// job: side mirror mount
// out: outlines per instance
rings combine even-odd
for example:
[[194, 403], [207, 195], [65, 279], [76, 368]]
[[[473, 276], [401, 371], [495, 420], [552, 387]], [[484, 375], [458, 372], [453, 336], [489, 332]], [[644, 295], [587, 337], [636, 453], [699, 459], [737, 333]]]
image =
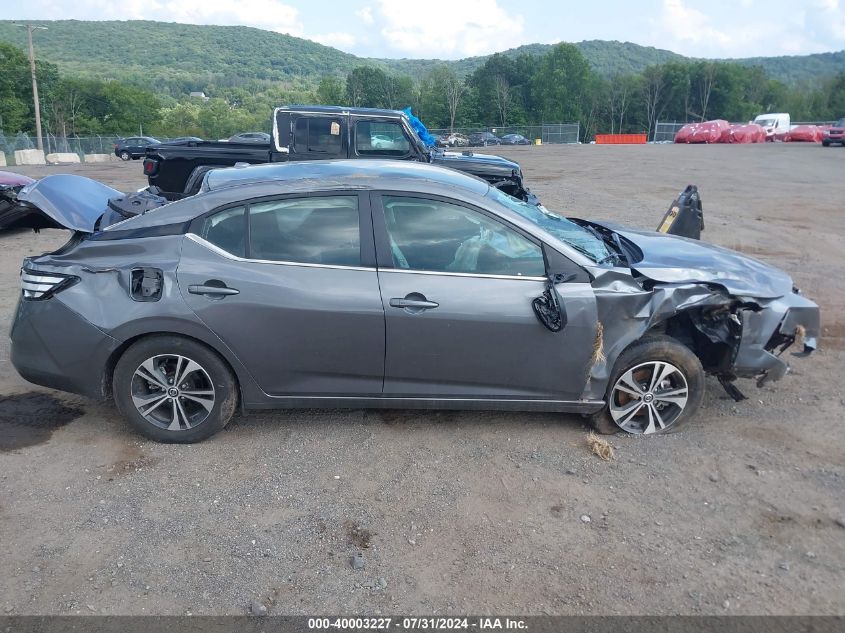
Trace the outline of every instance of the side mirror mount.
[[556, 284], [569, 282], [576, 277], [571, 273], [565, 274], [549, 274], [546, 284], [546, 288], [542, 295], [532, 300], [532, 307], [536, 316], [543, 326], [553, 332], [559, 332], [566, 327], [568, 320], [565, 305], [561, 302], [560, 297], [556, 289]]

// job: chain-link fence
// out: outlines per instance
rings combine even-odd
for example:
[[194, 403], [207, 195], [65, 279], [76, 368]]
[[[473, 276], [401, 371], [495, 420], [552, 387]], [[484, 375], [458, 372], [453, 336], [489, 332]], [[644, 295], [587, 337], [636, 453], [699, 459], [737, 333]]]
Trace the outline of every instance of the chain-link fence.
[[[110, 154], [114, 152], [114, 147], [118, 140], [129, 137], [102, 135], [82, 137], [78, 136], [64, 137], [47, 133], [42, 136], [43, 147], [45, 154], [56, 153], [76, 153], [82, 158], [88, 154]], [[6, 135], [0, 130], [0, 153], [5, 153], [10, 162], [15, 151], [29, 149], [37, 148], [37, 138], [33, 135], [28, 135], [21, 133], [14, 135]], [[159, 141], [166, 142], [174, 139], [163, 137], [157, 137]]]
[[673, 143], [677, 132], [687, 123], [679, 122], [661, 122], [659, 121], [655, 123], [655, 127], [652, 134], [651, 142], [658, 143]]

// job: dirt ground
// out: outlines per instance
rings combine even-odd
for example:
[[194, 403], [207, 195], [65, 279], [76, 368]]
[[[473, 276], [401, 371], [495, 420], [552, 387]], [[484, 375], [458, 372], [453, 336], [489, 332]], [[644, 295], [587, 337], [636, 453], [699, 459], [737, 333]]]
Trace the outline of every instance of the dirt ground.
[[[147, 442], [131, 432], [112, 406], [34, 387], [17, 376], [9, 362], [8, 338], [0, 342], [0, 612], [19, 614], [240, 614], [258, 599], [274, 614], [352, 613], [687, 614], [845, 614], [845, 400], [841, 388], [845, 356], [845, 206], [842, 192], [845, 149], [781, 144], [746, 146], [552, 146], [503, 149], [497, 152], [520, 161], [529, 183], [546, 205], [575, 216], [611, 219], [654, 228], [671, 200], [688, 183], [699, 184], [704, 203], [707, 240], [748, 253], [790, 271], [801, 290], [822, 305], [822, 348], [810, 359], [794, 359], [792, 374], [760, 390], [750, 380], [739, 383], [750, 399], [734, 404], [711, 378], [702, 412], [682, 432], [658, 438], [611, 437], [617, 458], [605, 463], [589, 453], [582, 418], [555, 414], [320, 411], [265, 413], [238, 417], [223, 433], [199, 446], [168, 446]], [[18, 294], [20, 258], [58, 246], [66, 236], [59, 231], [0, 235], [0, 331], [7, 333]], [[19, 169], [33, 176], [66, 171], [88, 175], [127, 191], [144, 185], [139, 162]], [[362, 551], [366, 568], [354, 572], [349, 557]]]

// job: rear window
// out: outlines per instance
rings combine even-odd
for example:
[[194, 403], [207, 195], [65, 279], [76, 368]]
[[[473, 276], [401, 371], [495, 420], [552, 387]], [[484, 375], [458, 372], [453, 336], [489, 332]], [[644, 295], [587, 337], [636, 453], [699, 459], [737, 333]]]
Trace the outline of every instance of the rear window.
[[250, 205], [249, 212], [250, 240], [249, 257], [253, 259], [300, 263], [355, 266], [360, 265], [360, 238], [358, 204], [358, 196], [328, 196], [299, 199], [286, 199]]
[[[235, 256], [257, 260], [296, 263], [349, 266], [359, 266], [361, 262], [358, 196], [330, 196], [275, 200], [226, 209], [205, 218], [199, 232], [200, 237], [217, 247]], [[249, 239], [245, 239], [248, 221]]]

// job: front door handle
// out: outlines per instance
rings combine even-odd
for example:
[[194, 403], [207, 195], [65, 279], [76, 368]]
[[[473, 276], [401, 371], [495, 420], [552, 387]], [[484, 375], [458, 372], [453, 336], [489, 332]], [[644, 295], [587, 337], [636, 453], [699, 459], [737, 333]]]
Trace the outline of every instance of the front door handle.
[[433, 309], [439, 307], [439, 303], [427, 300], [424, 296], [418, 293], [412, 293], [403, 298], [391, 298], [388, 304], [392, 307], [405, 309], [410, 312], [420, 312], [424, 310]]
[[221, 286], [213, 285], [189, 285], [188, 290], [189, 294], [206, 295], [214, 297], [220, 297], [230, 295], [235, 295], [239, 294], [239, 290], [227, 287], [225, 285]]

